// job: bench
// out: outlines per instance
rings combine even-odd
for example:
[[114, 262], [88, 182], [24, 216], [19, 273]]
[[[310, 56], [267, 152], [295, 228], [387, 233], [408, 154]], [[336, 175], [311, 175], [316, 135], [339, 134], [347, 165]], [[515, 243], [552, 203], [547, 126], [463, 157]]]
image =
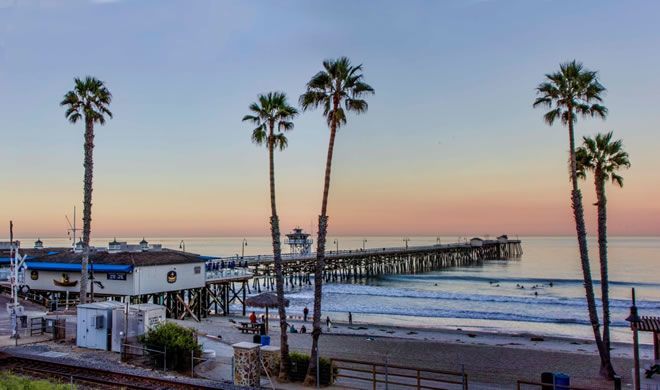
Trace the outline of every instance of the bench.
[[236, 328], [241, 331], [241, 333], [247, 334], [248, 333], [258, 333], [260, 330], [260, 324], [252, 323], [241, 323], [239, 324], [241, 325]]

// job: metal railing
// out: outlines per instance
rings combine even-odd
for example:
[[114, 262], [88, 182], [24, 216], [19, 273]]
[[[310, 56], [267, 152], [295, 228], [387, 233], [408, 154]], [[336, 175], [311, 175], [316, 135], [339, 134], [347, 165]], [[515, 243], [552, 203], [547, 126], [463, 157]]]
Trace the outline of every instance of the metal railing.
[[[453, 389], [468, 390], [468, 377], [464, 370], [460, 371], [437, 370], [381, 363], [344, 359], [331, 359], [332, 363], [336, 368], [335, 381], [342, 378], [354, 381], [370, 382], [373, 390], [377, 389], [379, 385], [384, 385], [386, 390], [391, 385], [414, 389], [422, 389], [437, 390], [448, 389], [447, 384]], [[343, 387], [351, 387], [347, 385], [342, 384]]]
[[[326, 257], [350, 254], [378, 254], [394, 252], [429, 250], [443, 248], [468, 248], [472, 246], [469, 242], [452, 243], [448, 244], [437, 244], [417, 246], [410, 246], [373, 248], [342, 250], [326, 250]], [[261, 262], [269, 262], [273, 261], [273, 255], [266, 255], [238, 256], [233, 256], [219, 257], [215, 257], [209, 262], [218, 262], [223, 261], [227, 262], [234, 261], [241, 262], [246, 261], [250, 266], [255, 265]], [[281, 256], [282, 260], [287, 261], [307, 260], [317, 257], [314, 252], [304, 256], [293, 253], [283, 253]], [[484, 240], [482, 244], [489, 245], [498, 243], [498, 240]], [[520, 240], [508, 240], [508, 243], [516, 243]]]
[[252, 277], [253, 273], [249, 269], [240, 267], [234, 268], [225, 268], [217, 270], [210, 271], [206, 271], [206, 280], [228, 279], [237, 278], [248, 277]]

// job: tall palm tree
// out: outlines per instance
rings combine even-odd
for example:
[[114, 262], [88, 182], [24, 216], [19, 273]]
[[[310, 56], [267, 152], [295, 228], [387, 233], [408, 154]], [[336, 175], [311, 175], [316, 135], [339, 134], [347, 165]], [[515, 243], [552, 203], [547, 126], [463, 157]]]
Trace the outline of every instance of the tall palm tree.
[[623, 177], [616, 172], [620, 170], [630, 168], [630, 163], [628, 153], [624, 151], [622, 140], [612, 140], [613, 132], [598, 134], [593, 138], [589, 137], [583, 137], [583, 145], [576, 149], [577, 174], [579, 178], [586, 179], [587, 170], [593, 172], [595, 188], [597, 198], [598, 220], [598, 235], [601, 281], [602, 310], [603, 314], [603, 343], [608, 354], [610, 350], [610, 334], [609, 327], [610, 323], [607, 240], [607, 220], [605, 186], [606, 182], [611, 180], [613, 184], [623, 188]]
[[66, 107], [65, 116], [70, 122], [74, 124], [83, 119], [85, 124], [84, 143], [84, 198], [83, 221], [83, 255], [81, 267], [80, 302], [86, 304], [87, 296], [89, 249], [91, 222], [93, 168], [94, 128], [95, 124], [105, 125], [107, 117], [112, 119], [112, 114], [108, 108], [113, 97], [103, 82], [95, 78], [88, 76], [83, 79], [74, 78], [74, 89], [66, 93], [60, 105]]
[[305, 93], [300, 96], [299, 102], [304, 111], [321, 107], [330, 130], [330, 136], [327, 155], [321, 212], [319, 220], [316, 260], [314, 278], [315, 283], [312, 341], [312, 348], [305, 384], [312, 385], [316, 380], [316, 361], [318, 350], [318, 341], [321, 331], [322, 274], [325, 264], [325, 246], [327, 231], [327, 205], [329, 192], [332, 160], [336, 133], [338, 128], [347, 123], [346, 112], [353, 112], [360, 114], [367, 111], [368, 103], [361, 98], [374, 93], [374, 89], [363, 81], [362, 65], [353, 66], [347, 57], [341, 57], [335, 60], [324, 60], [323, 65], [323, 70], [319, 71], [307, 84]]
[[290, 364], [287, 331], [287, 327], [284, 294], [284, 281], [282, 267], [280, 233], [279, 221], [276, 206], [274, 162], [274, 149], [284, 150], [287, 145], [287, 139], [283, 132], [293, 129], [294, 125], [292, 119], [299, 113], [296, 109], [288, 104], [286, 96], [283, 92], [269, 92], [267, 95], [258, 95], [258, 102], [252, 103], [249, 107], [251, 114], [244, 116], [242, 120], [251, 122], [257, 126], [252, 133], [252, 140], [256, 145], [267, 145], [269, 157], [269, 167], [271, 216], [270, 220], [276, 278], [276, 287], [280, 327], [280, 348], [281, 353], [279, 377], [280, 381], [287, 381]]
[[550, 110], [544, 114], [544, 120], [549, 125], [553, 125], [559, 119], [563, 125], [568, 126], [570, 163], [570, 177], [572, 186], [571, 199], [584, 282], [587, 305], [590, 320], [601, 361], [601, 374], [610, 378], [615, 374], [609, 357], [601, 338], [588, 253], [582, 196], [579, 188], [575, 150], [574, 126], [578, 116], [589, 117], [587, 116], [605, 118], [607, 114], [607, 108], [600, 104], [602, 100], [602, 96], [606, 90], [599, 82], [597, 72], [585, 69], [581, 63], [574, 61], [561, 64], [559, 71], [545, 75], [546, 80], [538, 85], [536, 91], [538, 96], [533, 103], [533, 107], [546, 107]]

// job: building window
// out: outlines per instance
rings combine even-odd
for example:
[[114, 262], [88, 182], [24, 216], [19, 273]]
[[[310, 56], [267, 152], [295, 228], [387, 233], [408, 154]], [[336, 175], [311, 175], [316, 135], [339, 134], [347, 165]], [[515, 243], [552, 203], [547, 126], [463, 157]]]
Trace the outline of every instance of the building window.
[[200, 274], [201, 272], [201, 266], [195, 266], [194, 269], [194, 273], [196, 274]]

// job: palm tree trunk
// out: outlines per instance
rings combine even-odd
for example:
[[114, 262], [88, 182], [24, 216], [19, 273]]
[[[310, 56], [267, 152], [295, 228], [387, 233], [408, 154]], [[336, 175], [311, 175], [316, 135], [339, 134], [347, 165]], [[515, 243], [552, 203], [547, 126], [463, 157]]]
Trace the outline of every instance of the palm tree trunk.
[[584, 210], [582, 200], [582, 196], [578, 186], [577, 167], [575, 151], [574, 133], [573, 112], [571, 107], [569, 107], [568, 116], [570, 155], [571, 167], [572, 197], [572, 207], [576, 226], [576, 230], [585, 290], [589, 317], [593, 329], [595, 341], [598, 349], [601, 361], [601, 373], [603, 375], [608, 366], [611, 367], [609, 356], [606, 352], [600, 333], [598, 315], [596, 306], [587, 245], [586, 228], [584, 218]]
[[274, 162], [274, 147], [273, 130], [274, 124], [270, 124], [270, 128], [269, 143], [268, 147], [269, 151], [269, 166], [270, 188], [271, 212], [271, 232], [273, 244], [274, 264], [276, 279], [276, 291], [277, 297], [280, 328], [280, 364], [279, 381], [288, 381], [288, 375], [290, 363], [289, 355], [286, 312], [284, 302], [284, 282], [282, 268], [280, 233], [279, 220], [276, 207], [275, 185]]
[[609, 298], [608, 266], [607, 255], [607, 221], [606, 206], [607, 200], [605, 194], [605, 181], [601, 171], [597, 169], [595, 173], [595, 182], [598, 207], [598, 236], [600, 264], [601, 282], [601, 294], [603, 317], [603, 342], [607, 356], [607, 364], [601, 367], [602, 374], [612, 378], [615, 374], [614, 370], [611, 363], [610, 342], [610, 331], [609, 327], [610, 323]]
[[[327, 216], [327, 205], [330, 185], [331, 169], [337, 125], [336, 120], [332, 117], [329, 143], [327, 155], [325, 174], [321, 213], [319, 220], [316, 260], [314, 278], [314, 307], [313, 318], [312, 345], [308, 369], [304, 383], [305, 385], [310, 386], [314, 385], [316, 381], [316, 377], [318, 349], [318, 342], [321, 332], [321, 308], [323, 275], [322, 275], [325, 264], [325, 247], [327, 232], [328, 217]], [[337, 111], [339, 102], [337, 98], [333, 100], [333, 113]]]
[[88, 268], [89, 256], [89, 247], [91, 227], [91, 216], [93, 181], [93, 164], [94, 132], [93, 121], [89, 118], [85, 118], [85, 122], [86, 126], [85, 130], [84, 157], [84, 197], [83, 220], [83, 235], [82, 239], [83, 245], [83, 256], [81, 264], [80, 297], [80, 303], [87, 303]]

